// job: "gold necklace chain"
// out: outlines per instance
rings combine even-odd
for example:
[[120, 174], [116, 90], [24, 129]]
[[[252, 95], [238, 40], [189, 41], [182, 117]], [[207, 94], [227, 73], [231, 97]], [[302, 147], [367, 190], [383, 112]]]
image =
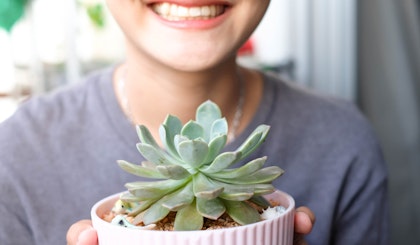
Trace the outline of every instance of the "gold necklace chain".
[[236, 133], [239, 127], [243, 114], [243, 110], [245, 99], [245, 89], [244, 78], [242, 74], [239, 70], [239, 67], [237, 71], [237, 72], [239, 83], [239, 96], [234, 116], [232, 123], [231, 129], [229, 130], [228, 137], [228, 141], [230, 142], [234, 141], [236, 137]]
[[[244, 79], [241, 73], [238, 68], [238, 75], [239, 87], [240, 91], [239, 92], [239, 96], [231, 128], [229, 130], [228, 138], [228, 142], [234, 141], [236, 137], [236, 133], [239, 127], [243, 114], [243, 109], [245, 101], [245, 88]], [[123, 74], [119, 80], [117, 85], [118, 87], [118, 91], [120, 95], [122, 107], [125, 112], [127, 118], [132, 125], [136, 125], [135, 119], [132, 113], [130, 104], [129, 100], [127, 96], [126, 87], [126, 72], [124, 69]]]

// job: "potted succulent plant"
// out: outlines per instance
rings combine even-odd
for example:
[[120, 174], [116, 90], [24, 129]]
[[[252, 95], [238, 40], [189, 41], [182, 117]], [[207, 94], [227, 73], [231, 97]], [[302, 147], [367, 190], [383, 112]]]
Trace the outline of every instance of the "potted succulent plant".
[[[206, 100], [197, 110], [195, 119], [183, 125], [177, 117], [169, 115], [161, 126], [159, 132], [164, 148], [160, 147], [146, 127], [136, 126], [140, 141], [136, 147], [146, 160], [140, 165], [118, 160], [119, 166], [124, 170], [135, 175], [156, 180], [126, 183], [127, 191], [105, 198], [94, 205], [91, 212], [93, 224], [98, 233], [99, 244], [192, 244], [253, 244], [269, 245], [292, 244], [293, 236], [294, 201], [290, 195], [275, 189], [271, 183], [284, 172], [278, 166], [263, 167], [267, 157], [257, 158], [237, 168], [231, 168], [231, 166], [247, 157], [264, 142], [270, 126], [260, 124], [239, 148], [232, 152], [222, 152], [227, 141], [228, 127], [226, 119], [222, 118], [221, 111], [215, 103]], [[231, 227], [220, 227], [222, 223], [229, 223]]]

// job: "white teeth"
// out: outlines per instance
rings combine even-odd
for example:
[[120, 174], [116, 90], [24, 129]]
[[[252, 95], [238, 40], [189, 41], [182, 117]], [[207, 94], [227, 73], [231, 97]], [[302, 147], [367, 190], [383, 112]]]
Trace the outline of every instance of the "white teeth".
[[[189, 9], [185, 7], [179, 6], [180, 7], [171, 8], [171, 9], [171, 13], [169, 13], [173, 16], [184, 17], [188, 17], [189, 15]], [[175, 10], [176, 11], [172, 11], [174, 8]]]
[[201, 7], [201, 14], [205, 16], [210, 16], [211, 14], [211, 10], [209, 9], [212, 9], [208, 6], [205, 6]]
[[178, 7], [175, 5], [170, 5], [170, 10], [169, 15], [172, 16], [177, 16], [178, 11]]
[[203, 15], [200, 7], [192, 7], [194, 8], [190, 8], [189, 11], [189, 16], [194, 17], [199, 17], [204, 15], [204, 13]]
[[212, 5], [197, 7], [190, 7], [180, 6], [175, 4], [167, 3], [161, 3], [155, 4], [151, 7], [155, 12], [164, 18], [170, 20], [177, 21], [181, 20], [202, 19], [206, 19], [218, 16], [224, 12], [224, 6], [220, 5]]
[[163, 15], [169, 15], [169, 14], [171, 10], [171, 5], [167, 3], [162, 3], [164, 4], [160, 4], [155, 7], [158, 7], [158, 9], [160, 5], [160, 13]]

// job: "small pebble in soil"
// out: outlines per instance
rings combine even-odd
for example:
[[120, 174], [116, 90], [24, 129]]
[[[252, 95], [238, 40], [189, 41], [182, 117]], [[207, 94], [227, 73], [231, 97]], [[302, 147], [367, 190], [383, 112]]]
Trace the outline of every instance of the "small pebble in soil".
[[277, 206], [273, 207], [270, 207], [262, 211], [264, 212], [261, 214], [261, 218], [265, 220], [273, 219], [278, 217], [282, 215], [286, 210], [286, 208], [282, 206]]

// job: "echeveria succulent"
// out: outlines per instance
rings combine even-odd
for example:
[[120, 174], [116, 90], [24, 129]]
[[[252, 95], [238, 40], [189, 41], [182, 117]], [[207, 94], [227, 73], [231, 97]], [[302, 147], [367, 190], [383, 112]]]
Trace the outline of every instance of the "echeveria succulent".
[[169, 115], [159, 129], [160, 137], [165, 149], [160, 147], [146, 127], [141, 125], [137, 126], [137, 131], [140, 141], [136, 146], [146, 160], [140, 165], [127, 162], [122, 160], [118, 161], [120, 167], [131, 174], [152, 179], [154, 181], [140, 181], [126, 184], [127, 192], [120, 197], [123, 202], [136, 203], [130, 214], [147, 225], [160, 221], [172, 211], [177, 211], [174, 226], [174, 230], [198, 230], [202, 228], [204, 217], [211, 219], [217, 219], [226, 212], [233, 220], [242, 225], [257, 222], [261, 220], [259, 212], [249, 202], [253, 202], [261, 205], [268, 206], [267, 201], [261, 196], [275, 191], [271, 182], [282, 174], [283, 170], [275, 166], [263, 168], [266, 157], [257, 158], [237, 168], [230, 167], [248, 156], [264, 141], [269, 130], [269, 126], [265, 125], [258, 126], [239, 148], [231, 152], [222, 152], [227, 142], [228, 126], [226, 119], [222, 117], [221, 112], [217, 105], [209, 100], [198, 106], [196, 113], [196, 121], [192, 120], [183, 125], [177, 117]]

